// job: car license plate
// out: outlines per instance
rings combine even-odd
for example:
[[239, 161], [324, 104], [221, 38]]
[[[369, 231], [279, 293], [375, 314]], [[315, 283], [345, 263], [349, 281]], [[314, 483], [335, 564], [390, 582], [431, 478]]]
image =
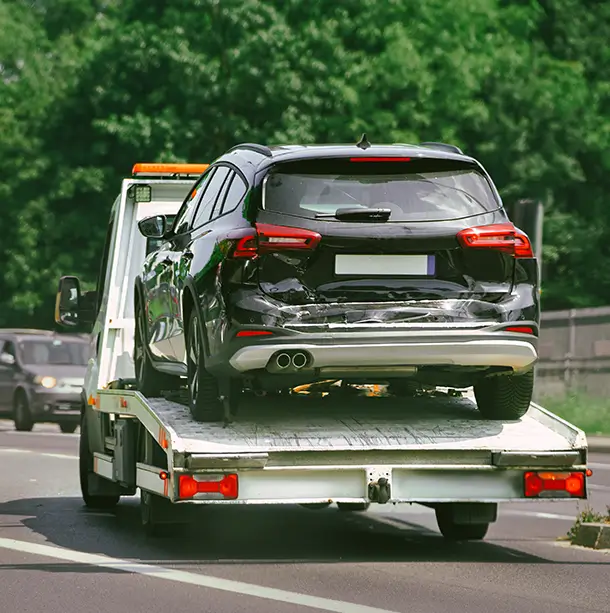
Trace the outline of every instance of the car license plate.
[[435, 272], [435, 257], [431, 255], [358, 255], [338, 254], [335, 259], [335, 275], [348, 275], [395, 276], [433, 276]]
[[62, 411], [66, 411], [73, 410], [74, 408], [71, 404], [67, 403], [58, 403], [56, 406], [56, 410]]

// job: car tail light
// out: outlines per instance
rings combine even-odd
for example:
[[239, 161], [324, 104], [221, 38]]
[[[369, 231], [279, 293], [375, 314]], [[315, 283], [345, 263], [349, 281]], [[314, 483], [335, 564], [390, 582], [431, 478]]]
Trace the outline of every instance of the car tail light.
[[585, 494], [585, 472], [526, 472], [524, 475], [524, 489], [526, 497], [552, 497], [560, 492], [564, 493], [566, 497], [584, 498]]
[[193, 476], [189, 475], [180, 475], [179, 482], [179, 497], [182, 499], [192, 498], [198, 494], [218, 494], [227, 499], [236, 499], [238, 496], [238, 476], [235, 474], [220, 475], [222, 476], [202, 475]]
[[519, 230], [511, 223], [497, 224], [485, 226], [479, 226], [462, 230], [457, 235], [458, 241], [463, 248], [474, 249], [487, 249], [505, 252], [510, 254], [517, 258], [533, 258], [534, 256], [530, 240], [526, 234]]
[[263, 253], [291, 250], [314, 250], [321, 240], [321, 235], [316, 232], [304, 229], [272, 225], [259, 223], [255, 225], [255, 231], [238, 239], [233, 256], [239, 258], [253, 258]]
[[528, 334], [534, 334], [534, 331], [532, 327], [528, 326], [510, 326], [506, 328], [505, 327], [505, 331], [517, 333]]

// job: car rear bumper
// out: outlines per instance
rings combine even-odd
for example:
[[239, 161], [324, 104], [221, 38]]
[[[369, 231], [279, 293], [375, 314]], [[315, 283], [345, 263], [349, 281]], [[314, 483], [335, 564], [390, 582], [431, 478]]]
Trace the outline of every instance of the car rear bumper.
[[242, 373], [265, 369], [280, 351], [302, 351], [310, 358], [306, 369], [319, 369], [326, 374], [343, 369], [378, 369], [382, 368], [438, 366], [489, 367], [511, 368], [516, 371], [529, 369], [538, 359], [537, 337], [527, 334], [464, 330], [446, 331], [436, 335], [428, 332], [388, 334], [378, 333], [359, 335], [341, 333], [337, 334], [311, 335], [305, 334], [260, 342], [241, 347], [231, 354], [228, 360], [233, 370]]

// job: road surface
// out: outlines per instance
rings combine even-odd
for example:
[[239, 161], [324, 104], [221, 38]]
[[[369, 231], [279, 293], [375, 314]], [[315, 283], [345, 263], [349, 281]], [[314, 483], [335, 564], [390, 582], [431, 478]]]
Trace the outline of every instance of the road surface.
[[[432, 511], [416, 506], [376, 507], [367, 513], [342, 513], [333, 507], [318, 512], [295, 507], [207, 508], [202, 512], [199, 526], [163, 539], [147, 539], [139, 529], [138, 498], [128, 498], [113, 512], [87, 512], [80, 499], [76, 462], [78, 435], [59, 434], [56, 426], [37, 425], [33, 433], [13, 433], [11, 421], [0, 422], [0, 611], [26, 613], [151, 613], [189, 610], [199, 613], [304, 613], [308, 611], [334, 611], [342, 613], [443, 613], [451, 611], [474, 613], [556, 613], [610, 610], [610, 554], [575, 548], [556, 539], [567, 532], [577, 512], [577, 503], [508, 504], [500, 508], [500, 516], [483, 543], [448, 544], [439, 536]], [[600, 512], [610, 503], [610, 455], [592, 454], [591, 503]]]

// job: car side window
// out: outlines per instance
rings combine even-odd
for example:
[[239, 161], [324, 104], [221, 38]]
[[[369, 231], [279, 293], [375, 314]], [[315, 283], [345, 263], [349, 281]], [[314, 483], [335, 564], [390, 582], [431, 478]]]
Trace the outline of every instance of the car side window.
[[11, 355], [16, 359], [16, 352], [14, 343], [11, 341], [6, 341], [2, 349], [2, 352]]
[[193, 217], [197, 209], [197, 205], [207, 191], [216, 173], [216, 168], [214, 167], [208, 171], [196, 182], [191, 191], [185, 200], [173, 224], [174, 234], [179, 235], [187, 232], [190, 228]]
[[199, 203], [192, 226], [197, 228], [209, 221], [215, 203], [219, 195], [222, 191], [223, 186], [231, 171], [227, 166], [219, 166], [215, 174]]
[[234, 175], [233, 179], [226, 193], [222, 207], [217, 207], [217, 214], [220, 215], [231, 212], [237, 208], [243, 199], [247, 192], [247, 185], [240, 175], [237, 173], [233, 173]]

